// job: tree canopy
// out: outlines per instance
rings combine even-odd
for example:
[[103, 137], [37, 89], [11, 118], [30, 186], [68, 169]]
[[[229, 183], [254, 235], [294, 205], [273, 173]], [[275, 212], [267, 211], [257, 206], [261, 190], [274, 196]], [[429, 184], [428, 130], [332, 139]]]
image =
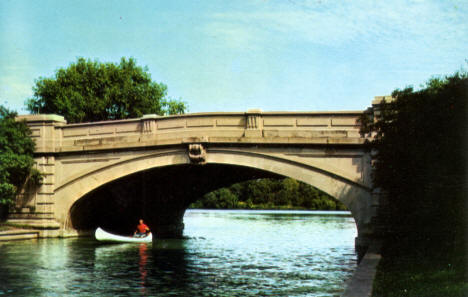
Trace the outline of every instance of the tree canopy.
[[55, 72], [55, 76], [50, 78], [41, 77], [35, 81], [33, 97], [26, 101], [27, 109], [32, 113], [52, 113], [62, 115], [70, 123], [133, 118], [140, 117], [145, 114], [177, 114], [184, 113], [188, 107], [184, 102], [167, 98], [167, 88], [165, 84], [153, 82], [147, 68], [143, 68], [136, 65], [136, 61], [132, 58], [122, 58], [119, 64], [109, 63], [102, 63], [96, 60], [78, 58], [76, 62], [71, 64], [66, 68], [60, 68]]
[[11, 111], [0, 105], [0, 204], [7, 205], [13, 203], [16, 195], [23, 185], [28, 177], [32, 177], [36, 182], [41, 178], [39, 172], [33, 168], [34, 163], [33, 154], [35, 145], [33, 140], [30, 137], [31, 132], [25, 123], [15, 121], [16, 113]]
[[387, 220], [388, 227], [397, 234], [413, 237], [418, 235], [428, 238], [444, 235], [454, 237], [460, 235], [463, 225], [466, 194], [467, 128], [468, 73], [460, 72], [444, 78], [433, 78], [421, 89], [416, 91], [411, 87], [395, 91], [391, 94], [395, 101], [382, 103], [380, 117], [375, 120], [364, 115], [362, 119], [362, 132], [373, 133], [374, 137], [370, 146], [377, 151], [375, 166], [374, 183], [388, 194]]
[[309, 185], [290, 178], [282, 179], [258, 179], [235, 184], [226, 188], [222, 188], [204, 195], [204, 197], [190, 206], [193, 208], [224, 209], [298, 209], [321, 210], [345, 210], [346, 208], [343, 204], [330, 196]]

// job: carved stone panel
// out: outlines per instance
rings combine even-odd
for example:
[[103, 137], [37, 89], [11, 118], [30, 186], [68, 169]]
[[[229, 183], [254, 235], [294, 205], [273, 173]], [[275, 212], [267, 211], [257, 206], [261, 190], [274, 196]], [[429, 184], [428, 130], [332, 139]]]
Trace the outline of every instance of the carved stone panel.
[[206, 150], [202, 144], [189, 144], [188, 151], [189, 158], [192, 164], [205, 164], [206, 162]]

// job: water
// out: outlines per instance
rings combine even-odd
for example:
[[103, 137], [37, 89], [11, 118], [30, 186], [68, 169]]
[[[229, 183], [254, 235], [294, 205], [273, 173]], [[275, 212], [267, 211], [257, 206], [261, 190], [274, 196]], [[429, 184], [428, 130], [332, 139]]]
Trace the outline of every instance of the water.
[[342, 213], [274, 211], [212, 211], [188, 210], [184, 218], [186, 240], [162, 240], [154, 244], [101, 244], [90, 238], [48, 239], [0, 243], [0, 295], [15, 296], [314, 296], [338, 296], [343, 292], [345, 281], [350, 277], [356, 266], [354, 243], [356, 229], [353, 218]]

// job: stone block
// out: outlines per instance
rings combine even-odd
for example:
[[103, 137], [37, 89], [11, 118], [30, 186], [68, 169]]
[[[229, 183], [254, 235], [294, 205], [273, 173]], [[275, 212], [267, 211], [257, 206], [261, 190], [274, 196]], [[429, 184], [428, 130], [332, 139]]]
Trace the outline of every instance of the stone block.
[[263, 135], [262, 130], [258, 130], [252, 129], [254, 130], [245, 130], [245, 132], [244, 136], [249, 138], [256, 137], [263, 137]]
[[90, 127], [89, 130], [89, 134], [92, 135], [98, 135], [111, 134], [115, 133], [115, 127], [113, 126], [100, 126], [96, 127]]
[[167, 129], [184, 128], [187, 121], [178, 119], [177, 120], [169, 119], [166, 120], [161, 120], [157, 122], [157, 129], [160, 130]]
[[117, 126], [115, 128], [116, 133], [125, 133], [140, 132], [142, 123], [137, 123], [133, 122], [131, 123], [125, 124]]
[[214, 125], [214, 120], [211, 118], [189, 118], [186, 123], [187, 125], [187, 127], [213, 127]]
[[246, 123], [246, 121], [245, 117], [230, 117], [228, 118], [222, 118], [216, 119], [216, 126], [221, 127], [245, 127]]
[[70, 137], [87, 136], [88, 134], [88, 130], [90, 130], [86, 127], [63, 127], [62, 129], [63, 133], [63, 137]]
[[330, 125], [331, 121], [329, 117], [311, 117], [309, 118], [298, 118], [296, 121], [297, 126], [300, 127], [326, 127]]
[[266, 117], [268, 118], [263, 118], [263, 126], [267, 127], [268, 126], [276, 126], [291, 127], [295, 126], [296, 120], [295, 118], [285, 117]]
[[32, 132], [31, 137], [33, 137], [34, 138], [42, 136], [41, 135], [41, 129], [39, 128], [31, 128], [31, 134]]
[[344, 117], [342, 118], [338, 117], [336, 118], [332, 118], [332, 122], [331, 120], [332, 126], [359, 126], [359, 124], [356, 117]]

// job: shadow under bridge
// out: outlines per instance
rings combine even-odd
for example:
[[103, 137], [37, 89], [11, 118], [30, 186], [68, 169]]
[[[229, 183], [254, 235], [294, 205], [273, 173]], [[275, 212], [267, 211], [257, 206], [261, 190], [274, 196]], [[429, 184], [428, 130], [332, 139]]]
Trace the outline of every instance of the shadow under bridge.
[[273, 173], [243, 166], [208, 164], [202, 166], [185, 164], [180, 165], [160, 167], [132, 174], [106, 184], [87, 194], [75, 202], [70, 211], [70, 217], [73, 228], [80, 231], [91, 231], [98, 227], [119, 234], [132, 234], [140, 218], [144, 219], [156, 236], [160, 238], [177, 238], [182, 236], [184, 226], [183, 221], [184, 214], [189, 205], [199, 199], [205, 194], [217, 189], [239, 182], [261, 178], [280, 178], [281, 176]]

